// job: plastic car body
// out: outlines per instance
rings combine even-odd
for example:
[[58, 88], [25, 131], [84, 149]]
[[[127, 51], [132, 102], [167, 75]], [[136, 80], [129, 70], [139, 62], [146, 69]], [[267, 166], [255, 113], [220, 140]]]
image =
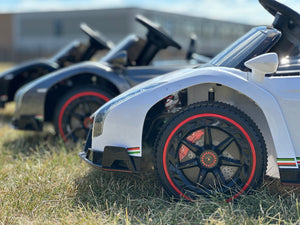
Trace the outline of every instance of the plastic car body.
[[55, 54], [52, 58], [48, 59], [39, 59], [26, 62], [4, 72], [0, 74], [0, 107], [4, 107], [6, 102], [14, 101], [13, 100], [16, 92], [20, 87], [29, 82], [40, 77], [49, 73], [73, 64], [78, 63], [84, 61], [90, 60], [98, 51], [110, 49], [114, 46], [112, 42], [107, 40], [100, 32], [92, 30], [89, 26], [83, 23], [79, 26], [83, 32], [89, 36], [89, 40], [88, 43], [81, 42], [77, 41], [73, 41], [68, 45]]
[[43, 129], [44, 122], [52, 122], [55, 126], [57, 132], [66, 141], [70, 139], [76, 141], [80, 138], [85, 139], [91, 124], [90, 115], [100, 106], [110, 99], [137, 84], [159, 75], [184, 67], [188, 65], [188, 60], [184, 64], [172, 63], [170, 65], [157, 66], [149, 65], [157, 53], [161, 50], [171, 46], [180, 49], [180, 45], [176, 42], [158, 25], [141, 16], [136, 16], [137, 20], [149, 30], [145, 39], [141, 38], [136, 35], [130, 35], [123, 40], [109, 52], [98, 62], [86, 62], [75, 65], [47, 75], [21, 88], [17, 93], [15, 98], [16, 106], [13, 122], [13, 126], [18, 129], [31, 130], [35, 130], [39, 131]]
[[299, 136], [300, 118], [300, 63], [296, 58], [278, 67], [278, 57], [290, 55], [291, 49], [299, 47], [300, 35], [300, 15], [288, 7], [274, 0], [260, 0], [261, 4], [276, 17], [272, 27], [258, 27], [254, 28], [214, 58], [206, 65], [177, 71], [158, 77], [139, 85], [120, 95], [103, 106], [93, 114], [94, 120], [92, 130], [88, 136], [84, 151], [79, 154], [84, 161], [100, 169], [133, 173], [141, 170], [142, 157], [145, 157], [145, 149], [149, 145], [154, 158], [154, 162], [160, 181], [168, 193], [176, 198], [183, 197], [190, 200], [204, 194], [224, 193], [230, 201], [260, 184], [266, 172], [267, 164], [269, 169], [279, 172], [281, 181], [285, 183], [300, 183], [300, 141]]

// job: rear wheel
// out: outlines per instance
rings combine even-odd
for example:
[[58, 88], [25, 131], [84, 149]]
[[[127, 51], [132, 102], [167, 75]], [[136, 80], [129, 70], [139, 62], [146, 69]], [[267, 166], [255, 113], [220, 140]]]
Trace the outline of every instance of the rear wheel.
[[156, 153], [156, 166], [158, 174], [163, 186], [169, 194], [177, 198], [183, 197], [189, 200], [193, 199], [198, 195], [211, 195], [218, 192], [223, 193], [228, 197], [227, 201], [230, 201], [251, 188], [257, 187], [261, 182], [265, 173], [266, 167], [266, 149], [264, 140], [258, 128], [252, 120], [245, 114], [239, 110], [227, 104], [216, 102], [211, 103], [203, 102], [189, 106], [183, 111], [168, 122], [159, 135], [156, 141], [155, 147]]
[[92, 120], [90, 117], [97, 109], [112, 98], [114, 97], [106, 91], [94, 88], [78, 88], [67, 93], [59, 102], [55, 110], [54, 124], [57, 132], [66, 142], [70, 140], [76, 142], [81, 139], [85, 139], [92, 124]]

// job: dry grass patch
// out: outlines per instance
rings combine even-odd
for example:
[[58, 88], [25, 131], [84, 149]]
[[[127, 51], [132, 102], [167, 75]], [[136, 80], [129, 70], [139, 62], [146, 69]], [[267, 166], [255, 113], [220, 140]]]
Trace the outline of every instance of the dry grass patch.
[[10, 103], [5, 110], [1, 109], [0, 124], [0, 224], [299, 224], [300, 220], [299, 207], [299, 194], [298, 187], [290, 187], [282, 186], [277, 179], [266, 179], [262, 188], [250, 195], [244, 195], [234, 202], [226, 204], [222, 196], [208, 197], [200, 197], [196, 202], [174, 201], [166, 196], [153, 171], [149, 170], [139, 175], [135, 175], [103, 172], [93, 169], [81, 162], [77, 154], [82, 148], [82, 144], [67, 146], [50, 132], [39, 133], [18, 131], [12, 129], [9, 125], [14, 106]]

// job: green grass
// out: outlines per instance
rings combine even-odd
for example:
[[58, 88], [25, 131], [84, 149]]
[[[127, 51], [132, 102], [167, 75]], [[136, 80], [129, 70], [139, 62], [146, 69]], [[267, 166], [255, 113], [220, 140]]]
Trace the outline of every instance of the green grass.
[[196, 202], [172, 201], [164, 192], [152, 170], [148, 170], [139, 175], [134, 175], [104, 172], [92, 168], [80, 161], [77, 154], [82, 148], [82, 144], [65, 146], [61, 140], [54, 136], [51, 130], [41, 133], [17, 131], [9, 127], [9, 122], [13, 113], [14, 104], [9, 104], [5, 110], [0, 108], [0, 224], [296, 224], [300, 224], [299, 191], [297, 187], [289, 186], [282, 186], [277, 179], [265, 179], [263, 186], [252, 194], [242, 196], [234, 202], [226, 203], [221, 196], [211, 197], [200, 197]]

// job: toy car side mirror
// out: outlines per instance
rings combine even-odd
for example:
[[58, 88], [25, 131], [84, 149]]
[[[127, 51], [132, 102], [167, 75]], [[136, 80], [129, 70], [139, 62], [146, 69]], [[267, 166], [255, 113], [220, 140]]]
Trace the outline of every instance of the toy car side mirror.
[[124, 67], [127, 63], [128, 56], [127, 58], [127, 52], [125, 51], [121, 51], [117, 53], [113, 58], [109, 60], [109, 64], [110, 62], [113, 66], [118, 67]]
[[276, 53], [272, 52], [273, 53], [266, 53], [255, 57], [249, 60], [244, 63], [245, 66], [252, 70], [252, 72], [249, 78], [249, 79], [253, 80], [257, 82], [263, 82], [265, 75], [268, 74], [273, 73], [277, 71], [278, 63], [278, 56]]

